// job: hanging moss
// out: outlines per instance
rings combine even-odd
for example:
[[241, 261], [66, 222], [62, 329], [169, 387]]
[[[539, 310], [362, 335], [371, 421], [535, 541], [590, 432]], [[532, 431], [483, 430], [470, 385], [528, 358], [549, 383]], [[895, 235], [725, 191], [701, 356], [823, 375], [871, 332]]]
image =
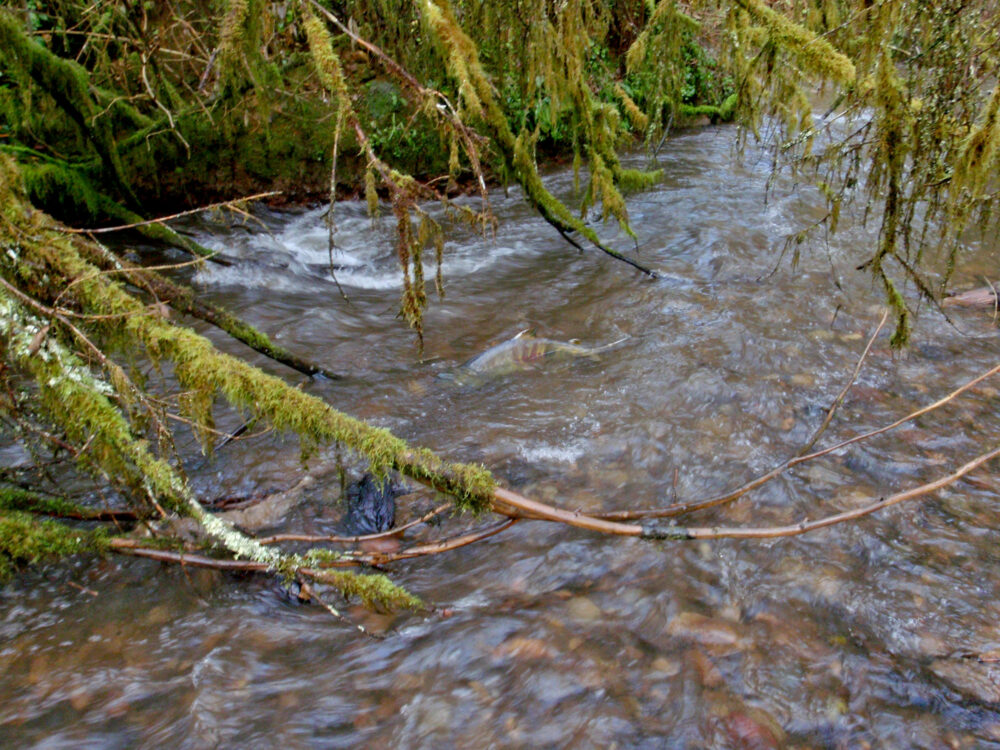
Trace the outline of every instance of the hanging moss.
[[791, 21], [784, 15], [774, 10], [760, 0], [736, 0], [737, 4], [749, 13], [754, 20], [763, 25], [774, 44], [784, 52], [790, 54], [804, 70], [844, 85], [853, 83], [856, 75], [855, 66], [847, 57], [836, 50], [826, 39], [819, 37], [804, 27]]
[[304, 13], [304, 24], [310, 47], [310, 51], [316, 72], [325, 89], [336, 96], [338, 107], [346, 111], [353, 111], [350, 95], [338, 57], [332, 50], [331, 40], [325, 26], [308, 6]]
[[982, 195], [990, 180], [994, 179], [1000, 162], [1000, 85], [995, 85], [992, 94], [979, 122], [959, 146], [954, 165], [951, 190], [953, 207], [958, 203], [963, 192], [970, 195]]
[[[632, 262], [603, 244], [592, 229], [574, 215], [544, 187], [534, 159], [532, 134], [524, 131], [516, 138], [495, 98], [492, 85], [482, 66], [475, 46], [456, 21], [450, 5], [446, 0], [423, 0], [420, 5], [425, 24], [441, 45], [451, 73], [458, 79], [458, 86], [466, 106], [481, 116], [494, 144], [501, 154], [508, 169], [525, 191], [525, 197], [540, 214], [562, 232], [576, 232], [606, 253], [627, 262]], [[614, 182], [615, 172], [620, 169], [611, 147], [614, 135], [591, 128], [590, 157], [592, 185], [587, 194], [593, 197], [600, 196], [605, 204], [605, 213], [613, 214], [632, 235], [624, 209], [624, 202]], [[575, 93], [584, 99], [586, 122], [593, 124], [595, 111], [607, 114], [607, 110], [594, 104], [578, 78]]]
[[264, 83], [260, 79], [268, 76], [269, 71], [261, 56], [263, 10], [258, 0], [227, 0], [220, 35], [218, 54], [223, 97], [240, 97], [251, 85]]

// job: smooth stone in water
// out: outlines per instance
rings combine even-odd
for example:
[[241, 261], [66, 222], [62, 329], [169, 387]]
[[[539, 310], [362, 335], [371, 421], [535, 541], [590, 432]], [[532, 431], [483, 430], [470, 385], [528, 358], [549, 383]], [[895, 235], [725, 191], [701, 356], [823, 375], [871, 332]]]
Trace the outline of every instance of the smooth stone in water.
[[734, 646], [739, 643], [739, 636], [736, 630], [731, 624], [693, 612], [687, 611], [679, 614], [670, 621], [667, 627], [667, 633], [673, 637], [688, 639], [707, 646]]
[[[784, 734], [774, 721], [759, 721], [746, 712], [736, 710], [729, 714], [724, 720], [726, 731], [733, 747], [742, 750], [776, 750], [784, 746]], [[769, 725], [774, 724], [774, 731]]]
[[578, 596], [570, 600], [567, 604], [567, 609], [570, 616], [575, 620], [587, 622], [597, 620], [603, 617], [603, 611], [589, 598], [582, 596]]
[[680, 672], [681, 666], [677, 661], [661, 656], [653, 660], [650, 666], [653, 671], [661, 673], [667, 677], [671, 677], [676, 675]]

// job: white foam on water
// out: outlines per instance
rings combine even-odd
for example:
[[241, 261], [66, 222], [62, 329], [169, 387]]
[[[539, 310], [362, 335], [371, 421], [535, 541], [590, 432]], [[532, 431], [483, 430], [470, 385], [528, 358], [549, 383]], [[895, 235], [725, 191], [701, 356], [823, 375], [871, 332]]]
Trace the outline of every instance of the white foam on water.
[[533, 463], [574, 463], [586, 454], [586, 445], [581, 441], [574, 441], [567, 444], [555, 445], [539, 443], [532, 445], [522, 445], [519, 452], [524, 459]]
[[[362, 202], [338, 203], [335, 216], [334, 250], [330, 252], [325, 206], [294, 214], [273, 214], [268, 217], [269, 232], [246, 236], [235, 233], [224, 237], [216, 233], [199, 237], [200, 242], [237, 261], [233, 266], [211, 265], [197, 272], [196, 281], [206, 285], [234, 285], [290, 291], [300, 288], [305, 278], [320, 284], [334, 284], [329, 268], [332, 259], [337, 282], [345, 288], [372, 290], [402, 289], [403, 281], [395, 249], [395, 223], [391, 217], [373, 221]], [[460, 231], [461, 239], [445, 239], [445, 275], [456, 278], [482, 273], [509, 256], [524, 256], [543, 251], [541, 246], [520, 240], [501, 242]], [[437, 271], [433, 250], [424, 251], [424, 277], [431, 280]], [[446, 222], [442, 224], [447, 238], [450, 226]]]

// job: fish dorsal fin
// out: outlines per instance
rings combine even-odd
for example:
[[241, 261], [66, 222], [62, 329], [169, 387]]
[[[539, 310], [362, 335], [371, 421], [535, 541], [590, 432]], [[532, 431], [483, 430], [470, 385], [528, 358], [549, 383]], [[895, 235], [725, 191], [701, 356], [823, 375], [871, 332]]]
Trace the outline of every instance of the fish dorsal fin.
[[533, 328], [526, 328], [518, 333], [514, 338], [514, 340], [525, 338], [535, 338], [535, 332]]
[[576, 346], [580, 346], [582, 343], [581, 339], [577, 338], [573, 338], [568, 341], [569, 344]]

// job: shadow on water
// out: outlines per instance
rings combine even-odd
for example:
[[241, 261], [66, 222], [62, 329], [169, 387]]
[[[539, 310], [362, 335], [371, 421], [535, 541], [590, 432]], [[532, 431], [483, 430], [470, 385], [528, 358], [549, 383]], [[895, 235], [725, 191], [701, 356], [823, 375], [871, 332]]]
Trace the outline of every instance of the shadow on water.
[[[0, 745], [7, 747], [484, 747], [979, 747], [1000, 744], [1000, 558], [994, 538], [996, 490], [982, 479], [954, 485], [931, 499], [807, 536], [784, 540], [657, 543], [605, 538], [542, 524], [524, 524], [483, 544], [392, 568], [395, 578], [439, 608], [431, 615], [349, 613], [385, 639], [363, 639], [318, 608], [295, 606], [267, 581], [119, 559], [28, 575], [0, 591]], [[210, 297], [348, 379], [303, 386], [339, 407], [457, 460], [483, 462], [525, 495], [592, 512], [709, 496], [774, 466], [801, 448], [847, 377], [879, 315], [879, 297], [868, 279], [852, 270], [874, 241], [874, 232], [843, 219], [841, 233], [792, 268], [777, 257], [783, 236], [816, 219], [817, 202], [806, 192], [778, 183], [764, 203], [765, 166], [731, 164], [728, 133], [708, 130], [677, 139], [662, 160], [667, 181], [629, 200], [642, 260], [666, 274], [654, 283], [594, 253], [578, 254], [513, 196], [495, 199], [501, 223], [494, 241], [458, 229], [446, 247], [446, 296], [427, 311], [426, 361], [418, 361], [412, 337], [394, 316], [399, 284], [388, 222], [372, 224], [359, 205], [338, 206], [338, 278], [352, 299], [344, 305], [329, 277], [323, 209], [259, 215], [266, 229], [201, 225], [201, 239], [240, 260], [234, 267], [204, 270], [194, 279]], [[780, 524], [847, 509], [940, 475], [982, 450], [982, 436], [997, 433], [996, 386], [983, 385], [961, 401], [873, 443], [798, 468], [746, 500], [700, 515], [694, 524]], [[882, 338], [841, 410], [828, 439], [879, 426], [935, 399], [997, 361], [997, 342], [990, 322], [961, 312], [959, 332], [929, 312], [919, 319], [919, 347], [894, 357]], [[440, 374], [527, 327], [556, 340], [580, 339], [588, 347], [630, 337], [602, 356], [534, 366], [467, 388], [455, 388]], [[231, 446], [193, 478], [206, 496], [284, 488], [300, 470], [296, 444], [272, 435]], [[311, 499], [313, 516], [330, 517], [334, 488], [320, 482]], [[569, 196], [573, 175], [560, 172], [547, 177], [556, 192]], [[628, 242], [606, 225], [599, 229], [619, 248]], [[333, 462], [332, 450], [313, 459], [312, 466]], [[309, 520], [294, 513], [283, 529]]]

